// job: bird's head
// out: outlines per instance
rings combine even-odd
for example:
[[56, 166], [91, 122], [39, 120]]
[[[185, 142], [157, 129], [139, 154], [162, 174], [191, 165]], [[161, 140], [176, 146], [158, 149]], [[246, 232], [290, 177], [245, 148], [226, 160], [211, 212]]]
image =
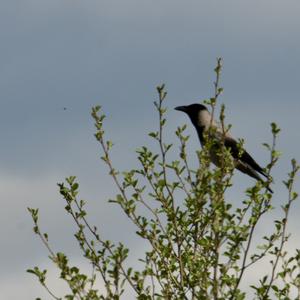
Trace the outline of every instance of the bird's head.
[[185, 106], [179, 106], [175, 108], [175, 110], [182, 111], [188, 114], [189, 115], [193, 115], [191, 114], [198, 113], [203, 110], [207, 110], [206, 106], [205, 106], [201, 104], [196, 103], [194, 104], [193, 104]]
[[196, 125], [203, 125], [198, 123], [202, 123], [202, 119], [207, 115], [207, 116], [211, 116], [210, 115], [206, 107], [206, 106], [196, 103], [194, 104], [189, 105], [185, 106], [179, 106], [174, 109], [180, 111], [181, 111], [186, 113], [190, 118], [193, 124]]

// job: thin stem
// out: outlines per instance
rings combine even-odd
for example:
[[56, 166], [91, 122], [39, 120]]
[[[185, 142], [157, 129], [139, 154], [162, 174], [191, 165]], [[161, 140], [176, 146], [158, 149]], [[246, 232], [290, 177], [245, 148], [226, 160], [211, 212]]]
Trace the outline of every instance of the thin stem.
[[[239, 276], [236, 284], [231, 295], [231, 296], [230, 300], [233, 300], [236, 292], [243, 276], [245, 269], [249, 267], [253, 262], [246, 264], [250, 248], [252, 241], [254, 231], [256, 226], [262, 215], [268, 211], [268, 206], [266, 206], [262, 211], [262, 205], [265, 204], [262, 199], [259, 205], [259, 207], [258, 211], [260, 212], [255, 221], [252, 225], [248, 236], [248, 240], [247, 244], [246, 249], [245, 249]], [[273, 138], [272, 147], [270, 150], [270, 162], [267, 175], [270, 176], [270, 172], [276, 161], [276, 159], [273, 155], [276, 145], [276, 135], [277, 134], [273, 133]]]
[[291, 181], [289, 185], [288, 192], [288, 202], [284, 209], [285, 215], [284, 214], [284, 219], [282, 220], [283, 224], [279, 249], [277, 250], [275, 262], [273, 264], [272, 271], [269, 283], [264, 295], [265, 298], [267, 296], [269, 292], [275, 277], [277, 265], [282, 254], [283, 247], [287, 240], [286, 232], [287, 226], [287, 222], [290, 209], [292, 201], [294, 199], [292, 195], [293, 191], [294, 178], [296, 174], [297, 170], [296, 166], [293, 166], [293, 168], [290, 179]]
[[181, 248], [181, 240], [179, 236], [178, 224], [177, 223], [176, 212], [173, 194], [170, 189], [168, 183], [167, 179], [166, 162], [166, 153], [165, 148], [163, 144], [163, 126], [164, 122], [163, 115], [163, 111], [162, 104], [164, 99], [166, 95], [166, 92], [164, 92], [163, 87], [159, 87], [161, 88], [158, 88], [159, 96], [159, 102], [157, 107], [159, 114], [159, 142], [160, 150], [162, 158], [162, 162], [163, 176], [166, 188], [169, 196], [171, 200], [172, 209], [173, 211], [173, 215], [172, 220], [174, 225], [177, 245], [177, 250], [180, 269], [180, 280], [182, 290], [184, 287], [184, 279], [185, 275], [183, 266]]
[[56, 300], [61, 300], [61, 298], [56, 297], [51, 291], [45, 283], [41, 283], [42, 285], [51, 296]]
[[[110, 295], [112, 296], [112, 292], [109, 286], [110, 286], [109, 282], [106, 278], [105, 273], [98, 261], [93, 261], [93, 263], [97, 268], [101, 275], [106, 287], [109, 294]], [[87, 239], [85, 234], [83, 233], [82, 237], [85, 244], [94, 255], [97, 256], [95, 250]], [[83, 227], [82, 226], [71, 207], [71, 209], [70, 208], [69, 212], [78, 227], [79, 228]]]
[[[112, 165], [110, 158], [108, 149], [104, 141], [103, 136], [101, 136], [98, 139], [102, 147], [102, 149], [104, 153], [105, 161], [109, 168], [111, 176], [112, 176], [114, 181], [121, 193], [126, 202], [128, 202], [128, 199], [124, 189], [123, 188], [119, 182], [115, 170]], [[168, 275], [175, 286], [179, 286], [179, 284], [177, 280], [173, 275], [169, 265], [164, 259], [162, 261], [167, 270], [168, 274]], [[163, 258], [164, 256], [156, 245], [152, 238], [148, 236], [146, 236], [147, 239], [150, 243], [153, 248], [158, 254], [159, 256]], [[129, 213], [131, 214], [127, 214], [130, 220], [134, 221], [133, 222], [138, 228], [142, 229], [139, 222], [137, 217], [134, 212]], [[141, 294], [136, 290], [136, 288], [133, 284], [132, 286], [137, 293], [137, 294]]]

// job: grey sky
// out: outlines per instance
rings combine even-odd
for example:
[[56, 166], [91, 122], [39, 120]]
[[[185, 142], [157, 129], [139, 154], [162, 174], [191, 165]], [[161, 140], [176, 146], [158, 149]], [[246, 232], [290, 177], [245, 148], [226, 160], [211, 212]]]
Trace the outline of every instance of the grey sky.
[[[173, 110], [174, 106], [189, 104], [212, 96], [215, 58], [222, 55], [224, 61], [224, 69], [221, 81], [225, 91], [220, 101], [226, 104], [228, 122], [232, 124], [234, 136], [246, 138], [247, 148], [261, 164], [265, 164], [268, 158], [260, 143], [270, 140], [269, 122], [276, 121], [283, 130], [277, 146], [285, 153], [275, 172], [274, 203], [281, 203], [284, 192], [281, 182], [289, 170], [288, 162], [292, 157], [299, 158], [300, 149], [299, 128], [300, 41], [299, 37], [300, 19], [300, 2], [296, 0], [208, 1], [90, 0], [5, 0], [0, 2], [0, 117], [1, 155], [0, 168], [2, 209], [0, 213], [1, 221], [2, 254], [0, 260], [0, 288], [3, 299], [29, 299], [45, 295], [34, 279], [25, 273], [26, 268], [39, 264], [46, 265], [46, 252], [31, 232], [31, 223], [26, 211], [27, 206], [40, 207], [43, 226], [50, 234], [57, 251], [65, 251], [78, 257], [72, 237], [72, 224], [63, 211], [63, 204], [57, 192], [56, 183], [69, 175], [78, 175], [81, 185], [81, 196], [89, 201], [92, 221], [103, 227], [103, 232], [114, 239], [127, 239], [127, 235], [118, 231], [118, 226], [128, 233], [128, 244], [138, 243], [130, 232], [131, 227], [117, 208], [106, 204], [105, 200], [114, 195], [116, 191], [99, 159], [98, 147], [93, 136], [93, 123], [89, 114], [92, 105], [101, 104], [107, 116], [106, 131], [116, 145], [113, 153], [116, 163], [122, 169], [130, 168], [136, 162], [132, 150], [144, 144], [152, 145], [144, 133], [155, 129], [157, 119], [152, 104], [156, 97], [155, 86], [163, 82], [167, 84], [168, 93], [169, 120], [167, 139], [175, 142], [174, 131], [177, 125], [189, 122], [185, 116]], [[254, 182], [237, 173], [235, 180], [241, 183], [229, 196], [241, 195], [244, 189]], [[193, 128], [189, 125], [191, 160], [199, 144]], [[300, 211], [298, 204], [291, 216], [291, 230], [297, 226], [296, 213]], [[300, 247], [300, 239], [296, 230], [294, 244]]]

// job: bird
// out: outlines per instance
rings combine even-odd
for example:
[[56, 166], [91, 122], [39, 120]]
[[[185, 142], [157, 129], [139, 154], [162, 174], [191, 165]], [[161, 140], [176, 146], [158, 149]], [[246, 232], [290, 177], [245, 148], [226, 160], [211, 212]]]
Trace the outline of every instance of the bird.
[[[205, 132], [208, 132], [210, 126], [216, 130], [212, 130], [213, 137], [217, 143], [223, 140], [225, 148], [229, 150], [231, 155], [233, 159], [235, 168], [253, 178], [261, 182], [265, 182], [264, 181], [259, 174], [263, 175], [270, 182], [270, 177], [264, 170], [252, 157], [245, 149], [241, 149], [241, 147], [231, 134], [227, 131], [224, 133], [220, 125], [215, 121], [205, 105], [196, 103], [191, 105], [183, 106], [179, 106], [175, 107], [175, 110], [184, 112], [188, 115], [197, 132], [202, 147], [205, 146], [206, 141], [205, 138]], [[212, 147], [210, 153], [210, 159], [216, 166], [220, 166], [220, 158], [216, 152], [217, 147]], [[274, 193], [268, 185], [266, 187], [270, 193]]]

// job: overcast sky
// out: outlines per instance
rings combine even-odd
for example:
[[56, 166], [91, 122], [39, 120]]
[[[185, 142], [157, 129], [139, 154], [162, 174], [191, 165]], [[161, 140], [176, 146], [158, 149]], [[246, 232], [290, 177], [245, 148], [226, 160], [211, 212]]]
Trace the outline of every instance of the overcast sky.
[[[153, 107], [157, 85], [164, 82], [168, 90], [168, 115], [167, 140], [175, 143], [174, 129], [189, 120], [182, 114], [172, 109], [176, 106], [197, 102], [212, 96], [216, 57], [223, 56], [224, 66], [221, 82], [225, 92], [220, 101], [226, 105], [226, 118], [233, 126], [234, 136], [245, 138], [247, 148], [261, 165], [267, 165], [268, 156], [261, 143], [271, 141], [269, 124], [274, 121], [283, 129], [277, 145], [283, 153], [282, 159], [274, 171], [274, 204], [278, 206], [287, 197], [281, 182], [290, 169], [289, 160], [294, 157], [299, 160], [300, 146], [299, 132], [300, 40], [300, 2], [296, 0], [209, 1], [149, 0], [2, 0], [0, 4], [0, 126], [1, 146], [0, 191], [2, 206], [0, 213], [1, 226], [0, 287], [2, 299], [33, 299], [39, 296], [48, 297], [33, 277], [25, 273], [25, 269], [37, 265], [48, 267], [47, 252], [32, 232], [32, 224], [25, 207], [40, 207], [43, 229], [48, 232], [55, 250], [70, 253], [75, 261], [81, 262], [72, 234], [72, 222], [63, 210], [64, 204], [58, 194], [56, 183], [71, 175], [77, 175], [81, 185], [81, 197], [87, 200], [91, 219], [101, 228], [106, 238], [123, 241], [137, 249], [143, 249], [143, 244], [134, 237], [131, 226], [117, 207], [107, 204], [106, 200], [115, 194], [116, 190], [99, 158], [99, 148], [93, 136], [94, 130], [90, 112], [92, 105], [101, 104], [107, 116], [107, 133], [115, 143], [114, 160], [122, 171], [137, 165], [133, 150], [142, 145], [152, 145], [145, 133], [155, 129], [157, 119]], [[234, 199], [240, 200], [244, 190], [253, 184], [253, 180], [237, 173], [233, 180], [240, 183], [229, 194]], [[300, 208], [298, 202], [291, 214], [290, 231], [295, 234], [291, 245], [300, 248], [299, 225], [297, 218]], [[199, 145], [195, 132], [189, 123], [188, 132], [192, 135], [189, 149], [192, 158]]]

